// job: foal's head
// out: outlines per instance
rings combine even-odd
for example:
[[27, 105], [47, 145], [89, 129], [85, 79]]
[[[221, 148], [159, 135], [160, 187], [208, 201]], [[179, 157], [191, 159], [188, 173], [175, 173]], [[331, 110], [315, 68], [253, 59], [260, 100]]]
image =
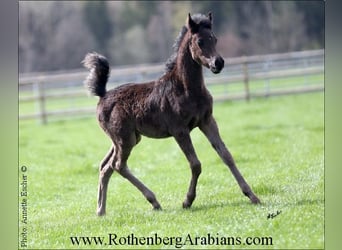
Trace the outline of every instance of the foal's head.
[[212, 15], [210, 12], [207, 16], [201, 15], [194, 15], [192, 18], [189, 12], [187, 21], [187, 25], [190, 32], [190, 43], [189, 47], [193, 60], [199, 64], [209, 68], [212, 72], [216, 74], [220, 72], [224, 66], [224, 61], [222, 57], [216, 52], [216, 47], [217, 39], [214, 34], [212, 30]]

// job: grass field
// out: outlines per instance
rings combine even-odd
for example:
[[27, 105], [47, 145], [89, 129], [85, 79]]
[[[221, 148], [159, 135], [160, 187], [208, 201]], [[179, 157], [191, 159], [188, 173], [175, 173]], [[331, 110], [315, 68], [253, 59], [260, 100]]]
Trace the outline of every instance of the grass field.
[[[112, 176], [109, 186], [106, 217], [96, 217], [98, 165], [110, 146], [110, 142], [97, 124], [95, 117], [83, 119], [53, 122], [43, 126], [31, 121], [19, 122], [19, 191], [22, 189], [22, 175], [27, 175], [27, 224], [20, 223], [19, 234], [27, 228], [27, 244], [29, 249], [80, 249], [97, 248], [101, 249], [124, 248], [169, 248], [181, 247], [185, 249], [209, 248], [258, 249], [323, 249], [324, 243], [324, 93], [310, 94], [263, 99], [253, 99], [248, 103], [243, 101], [216, 103], [213, 110], [223, 139], [232, 153], [242, 174], [262, 201], [262, 205], [254, 206], [242, 194], [235, 180], [201, 133], [197, 129], [192, 132], [193, 142], [202, 165], [202, 174], [199, 180], [196, 199], [191, 209], [184, 211], [181, 207], [190, 179], [190, 172], [187, 161], [173, 139], [157, 140], [144, 138], [133, 151], [128, 163], [132, 172], [154, 191], [163, 208], [160, 212], [152, 211], [151, 206], [133, 186], [117, 174]], [[123, 244], [126, 236], [133, 234], [137, 237], [169, 237], [165, 245], [145, 246], [119, 245], [113, 245], [114, 241], [108, 242], [108, 234], [116, 234]], [[70, 237], [91, 237], [78, 239], [79, 245], [72, 243]], [[171, 237], [182, 237], [182, 243], [176, 244], [176, 238], [171, 242]], [[24, 164], [28, 171], [21, 173], [20, 169]], [[251, 239], [255, 245], [247, 245]], [[102, 245], [94, 243], [100, 241], [104, 240]], [[217, 245], [224, 242], [231, 245]], [[20, 203], [24, 197], [19, 197]]]

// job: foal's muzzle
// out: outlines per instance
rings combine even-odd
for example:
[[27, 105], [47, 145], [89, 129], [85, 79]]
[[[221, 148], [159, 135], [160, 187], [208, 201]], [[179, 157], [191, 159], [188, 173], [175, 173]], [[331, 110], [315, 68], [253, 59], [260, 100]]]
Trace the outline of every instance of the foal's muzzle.
[[218, 57], [215, 57], [210, 61], [209, 66], [210, 70], [215, 74], [216, 74], [220, 73], [224, 66], [224, 59], [220, 56], [216, 56]]

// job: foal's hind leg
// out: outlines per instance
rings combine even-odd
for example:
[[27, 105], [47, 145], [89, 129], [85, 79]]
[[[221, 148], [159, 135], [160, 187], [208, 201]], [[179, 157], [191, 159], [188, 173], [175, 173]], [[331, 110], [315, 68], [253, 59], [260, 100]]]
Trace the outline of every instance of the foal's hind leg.
[[112, 156], [112, 155], [114, 152], [114, 146], [111, 146], [110, 150], [108, 152], [102, 161], [99, 167], [100, 172], [104, 167], [105, 167]]
[[251, 201], [251, 202], [256, 204], [261, 202], [260, 201], [257, 196], [253, 193], [251, 189], [241, 174], [236, 166], [233, 158], [231, 154], [226, 147], [219, 134], [218, 128], [216, 123], [212, 115], [208, 120], [202, 123], [199, 128], [206, 136], [212, 145], [224, 162], [230, 169], [232, 173], [237, 181], [242, 191]]
[[97, 214], [100, 216], [105, 214], [106, 205], [106, 201], [107, 191], [109, 180], [113, 172], [113, 168], [111, 166], [111, 162], [114, 161], [114, 150], [115, 152], [114, 146], [112, 146], [107, 154], [102, 161], [100, 165], [99, 174], [98, 195], [98, 201]]
[[127, 138], [123, 138], [121, 142], [117, 144], [116, 150], [117, 158], [114, 167], [117, 172], [122, 176], [131, 182], [145, 197], [152, 205], [154, 210], [161, 209], [161, 207], [155, 196], [153, 192], [148, 188], [139, 180], [131, 173], [127, 165], [127, 160], [132, 149], [140, 140], [140, 135], [137, 136], [134, 132]]
[[155, 196], [153, 192], [149, 189], [140, 181], [132, 174], [126, 164], [123, 164], [118, 172], [121, 173], [119, 174], [128, 180], [139, 190], [140, 190], [147, 200], [152, 204], [153, 208], [153, 209], [157, 210], [161, 209], [161, 207]]

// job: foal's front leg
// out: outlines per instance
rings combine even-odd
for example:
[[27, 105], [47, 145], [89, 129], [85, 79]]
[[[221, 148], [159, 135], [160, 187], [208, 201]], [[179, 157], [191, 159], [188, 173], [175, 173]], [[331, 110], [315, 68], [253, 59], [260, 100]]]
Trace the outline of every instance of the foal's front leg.
[[251, 189], [245, 180], [236, 166], [235, 162], [231, 154], [220, 137], [218, 128], [216, 122], [212, 116], [208, 120], [204, 121], [199, 127], [200, 129], [206, 136], [212, 145], [224, 162], [229, 168], [237, 181], [242, 191], [251, 201], [251, 202], [255, 204], [260, 203], [260, 201], [257, 196], [253, 193]]
[[196, 196], [196, 189], [198, 178], [201, 172], [201, 164], [197, 157], [190, 136], [189, 131], [185, 131], [181, 133], [178, 133], [174, 136], [176, 140], [183, 152], [186, 156], [187, 160], [189, 161], [192, 174], [192, 176], [189, 188], [187, 193], [186, 198], [183, 203], [183, 208], [190, 208]]

